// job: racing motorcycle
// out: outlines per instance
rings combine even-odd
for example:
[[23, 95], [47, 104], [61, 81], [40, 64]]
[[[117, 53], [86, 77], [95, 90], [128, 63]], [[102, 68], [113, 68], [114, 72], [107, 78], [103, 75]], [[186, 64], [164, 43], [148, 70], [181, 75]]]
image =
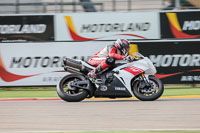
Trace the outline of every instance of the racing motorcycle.
[[145, 101], [152, 101], [158, 99], [162, 95], [164, 90], [164, 86], [162, 82], [157, 78], [153, 75], [156, 73], [156, 69], [150, 59], [146, 57], [139, 53], [136, 53], [132, 56], [130, 56], [124, 60], [117, 60], [113, 66], [109, 68], [104, 70], [98, 74], [95, 80], [89, 79], [87, 75], [90, 71], [94, 69], [94, 67], [84, 61], [71, 59], [66, 57], [63, 61], [64, 71], [72, 73], [65, 76], [58, 82], [57, 87], [57, 93], [59, 97], [65, 101], [72, 102], [78, 102], [83, 100], [86, 98], [96, 97], [117, 98], [125, 98], [134, 96], [140, 100]]

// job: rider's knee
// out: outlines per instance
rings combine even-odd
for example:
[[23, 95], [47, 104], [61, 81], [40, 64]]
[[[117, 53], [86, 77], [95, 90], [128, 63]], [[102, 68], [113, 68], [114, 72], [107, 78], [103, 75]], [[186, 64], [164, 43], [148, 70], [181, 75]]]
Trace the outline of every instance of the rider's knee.
[[115, 64], [115, 58], [114, 57], [110, 57], [105, 60], [106, 64], [111, 65], [111, 66]]

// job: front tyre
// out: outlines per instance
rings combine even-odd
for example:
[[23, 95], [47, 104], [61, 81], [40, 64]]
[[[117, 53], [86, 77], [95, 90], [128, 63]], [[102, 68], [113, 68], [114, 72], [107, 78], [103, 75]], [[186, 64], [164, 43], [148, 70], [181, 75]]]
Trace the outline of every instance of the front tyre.
[[65, 101], [72, 102], [77, 102], [81, 101], [87, 97], [88, 93], [86, 90], [78, 88], [72, 85], [76, 82], [81, 81], [87, 80], [85, 78], [85, 77], [79, 74], [71, 74], [69, 75], [68, 75], [62, 78], [57, 85], [57, 93], [59, 97]]
[[138, 100], [147, 101], [152, 101], [157, 99], [163, 94], [164, 90], [164, 86], [162, 82], [156, 77], [152, 75], [149, 76], [149, 80], [148, 84], [146, 83], [142, 80], [137, 80], [134, 82], [133, 82], [132, 86], [132, 90], [136, 98], [140, 99]]

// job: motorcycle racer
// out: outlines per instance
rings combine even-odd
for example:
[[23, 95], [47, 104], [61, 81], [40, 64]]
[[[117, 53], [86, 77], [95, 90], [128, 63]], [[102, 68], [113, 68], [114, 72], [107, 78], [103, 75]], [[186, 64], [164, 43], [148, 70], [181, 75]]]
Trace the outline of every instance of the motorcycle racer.
[[94, 80], [96, 79], [96, 75], [103, 70], [110, 67], [111, 66], [115, 64], [115, 60], [121, 60], [131, 57], [128, 54], [128, 53], [130, 49], [130, 43], [125, 39], [117, 39], [114, 43], [113, 45], [108, 45], [104, 47], [104, 48], [99, 51], [89, 59], [88, 63], [91, 65], [96, 66], [96, 68], [92, 70], [92, 71], [88, 73], [88, 77]]
[[[63, 61], [63, 66], [65, 71], [71, 73], [66, 75], [61, 79], [57, 85], [57, 92], [59, 97], [65, 101], [72, 102], [78, 102], [84, 100], [85, 98], [98, 97], [116, 98], [121, 97], [130, 97], [134, 96], [138, 99], [144, 101], [152, 101], [157, 99], [163, 94], [164, 90], [164, 84], [153, 74], [156, 74], [156, 69], [151, 60], [148, 58], [137, 52], [133, 52], [133, 57], [130, 55], [128, 55], [129, 49], [129, 45], [128, 41], [122, 39], [118, 39], [113, 45], [106, 46], [90, 58], [89, 62], [95, 66], [90, 65], [84, 61], [71, 59], [66, 57]], [[112, 66], [108, 71], [107, 69], [111, 66]]]

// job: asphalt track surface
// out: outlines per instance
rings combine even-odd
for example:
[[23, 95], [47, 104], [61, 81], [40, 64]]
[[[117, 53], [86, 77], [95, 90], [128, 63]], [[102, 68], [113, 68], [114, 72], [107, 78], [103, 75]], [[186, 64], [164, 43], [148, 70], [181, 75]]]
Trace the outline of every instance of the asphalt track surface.
[[114, 99], [110, 100], [106, 99], [102, 100], [85, 100], [81, 102], [75, 103], [71, 103], [60, 100], [41, 100], [19, 101], [0, 101], [0, 133], [17, 132], [23, 133], [34, 132], [47, 132], [70, 131], [146, 131], [169, 130], [200, 130], [200, 98], [162, 98], [156, 101], [150, 101], [146, 102], [133, 99]]

